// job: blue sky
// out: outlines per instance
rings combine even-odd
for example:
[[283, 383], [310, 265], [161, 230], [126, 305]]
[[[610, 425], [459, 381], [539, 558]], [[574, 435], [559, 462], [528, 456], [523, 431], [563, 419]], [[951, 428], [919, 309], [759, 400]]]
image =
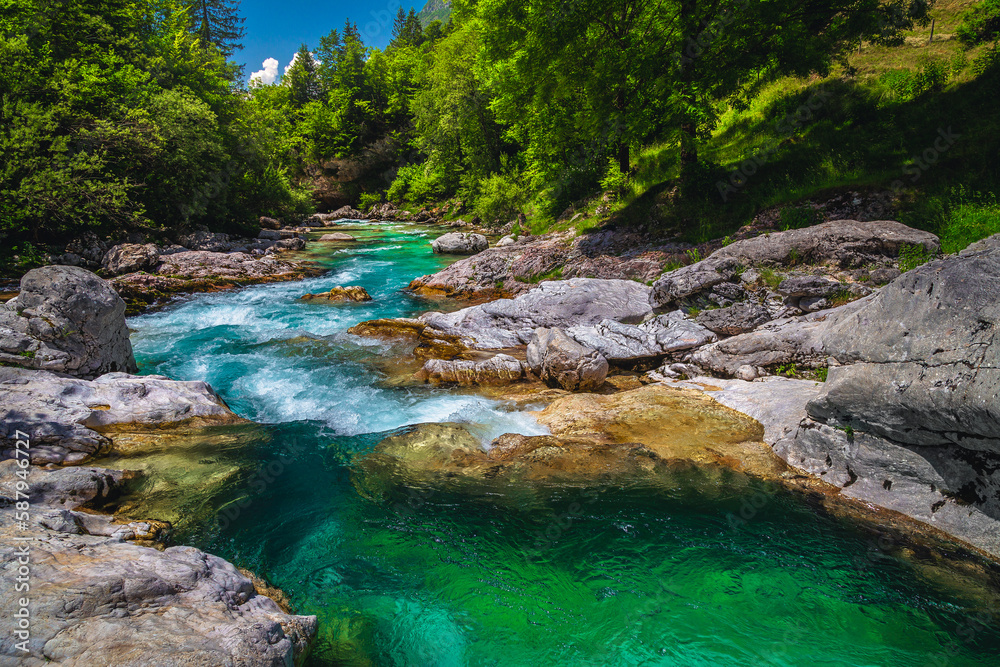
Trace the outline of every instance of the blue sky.
[[243, 41], [245, 49], [234, 54], [233, 60], [245, 66], [246, 76], [263, 69], [262, 63], [269, 58], [277, 60], [277, 74], [281, 74], [303, 42], [315, 49], [320, 37], [334, 28], [340, 30], [348, 17], [356, 23], [366, 44], [381, 48], [387, 45], [391, 37], [392, 21], [400, 4], [407, 10], [414, 5], [418, 12], [423, 6], [423, 0], [410, 1], [390, 0], [357, 0], [353, 2], [341, 0], [286, 0], [279, 2], [260, 0], [242, 0], [240, 10], [245, 19], [246, 36]]

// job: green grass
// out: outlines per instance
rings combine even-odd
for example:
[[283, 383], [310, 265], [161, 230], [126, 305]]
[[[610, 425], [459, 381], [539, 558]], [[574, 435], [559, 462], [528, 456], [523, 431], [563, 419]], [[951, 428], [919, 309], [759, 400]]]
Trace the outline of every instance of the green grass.
[[951, 199], [945, 200], [939, 215], [938, 233], [941, 240], [942, 252], [947, 253], [957, 253], [976, 241], [1000, 232], [1000, 204], [993, 193], [969, 193], [962, 187], [953, 189]]

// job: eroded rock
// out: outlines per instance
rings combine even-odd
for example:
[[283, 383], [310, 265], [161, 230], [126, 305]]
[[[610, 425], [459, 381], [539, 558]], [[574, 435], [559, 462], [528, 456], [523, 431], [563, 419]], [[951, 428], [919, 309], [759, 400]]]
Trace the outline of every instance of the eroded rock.
[[27, 272], [21, 279], [21, 290], [18, 297], [0, 306], [0, 362], [92, 378], [104, 373], [117, 371], [134, 372], [136, 368], [124, 315], [125, 304], [109, 283], [83, 268], [64, 266], [47, 266]]
[[111, 442], [101, 431], [130, 424], [137, 427], [155, 426], [198, 418], [214, 423], [232, 423], [240, 421], [205, 382], [174, 382], [161, 376], [138, 377], [120, 373], [110, 373], [92, 381], [63, 377], [50, 372], [0, 367], [0, 458], [12, 457], [18, 430], [29, 434], [32, 442], [31, 461], [37, 463], [77, 464], [107, 449]]
[[607, 360], [596, 350], [583, 346], [568, 336], [560, 329], [539, 328], [534, 333], [527, 347], [527, 365], [540, 379], [551, 387], [561, 387], [569, 391], [592, 391], [601, 387], [607, 375], [609, 367]]
[[648, 301], [649, 288], [633, 281], [576, 278], [563, 281], [542, 282], [537, 288], [514, 299], [503, 299], [446, 314], [431, 312], [420, 317], [421, 321], [446, 333], [474, 338], [477, 349], [502, 349], [528, 344], [536, 328], [566, 328], [576, 326], [593, 326], [607, 319], [628, 323], [640, 323], [651, 311]]
[[348, 286], [344, 287], [334, 287], [329, 292], [303, 295], [299, 300], [314, 302], [342, 302], [346, 301], [355, 302], [367, 302], [372, 301], [372, 298], [364, 288], [359, 286]]

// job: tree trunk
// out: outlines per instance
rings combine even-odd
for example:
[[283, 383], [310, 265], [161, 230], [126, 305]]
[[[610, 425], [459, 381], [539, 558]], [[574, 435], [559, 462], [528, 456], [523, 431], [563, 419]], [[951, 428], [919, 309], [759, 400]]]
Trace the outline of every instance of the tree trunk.
[[627, 141], [624, 141], [619, 144], [617, 151], [617, 160], [622, 174], [628, 175], [630, 172], [630, 147]]

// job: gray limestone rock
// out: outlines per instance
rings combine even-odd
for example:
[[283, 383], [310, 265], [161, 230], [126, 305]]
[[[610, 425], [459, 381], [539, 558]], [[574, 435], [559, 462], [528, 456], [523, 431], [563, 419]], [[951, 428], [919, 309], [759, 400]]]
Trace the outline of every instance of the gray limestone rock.
[[609, 368], [607, 360], [597, 351], [579, 344], [560, 329], [539, 328], [534, 333], [527, 350], [527, 362], [530, 369], [543, 381], [550, 386], [563, 388], [569, 391], [592, 391], [604, 384]]
[[133, 372], [137, 369], [124, 316], [125, 304], [109, 283], [83, 268], [64, 266], [47, 266], [27, 272], [21, 279], [21, 291], [16, 299], [0, 306], [0, 362], [70, 374], [88, 378], [115, 371]]

